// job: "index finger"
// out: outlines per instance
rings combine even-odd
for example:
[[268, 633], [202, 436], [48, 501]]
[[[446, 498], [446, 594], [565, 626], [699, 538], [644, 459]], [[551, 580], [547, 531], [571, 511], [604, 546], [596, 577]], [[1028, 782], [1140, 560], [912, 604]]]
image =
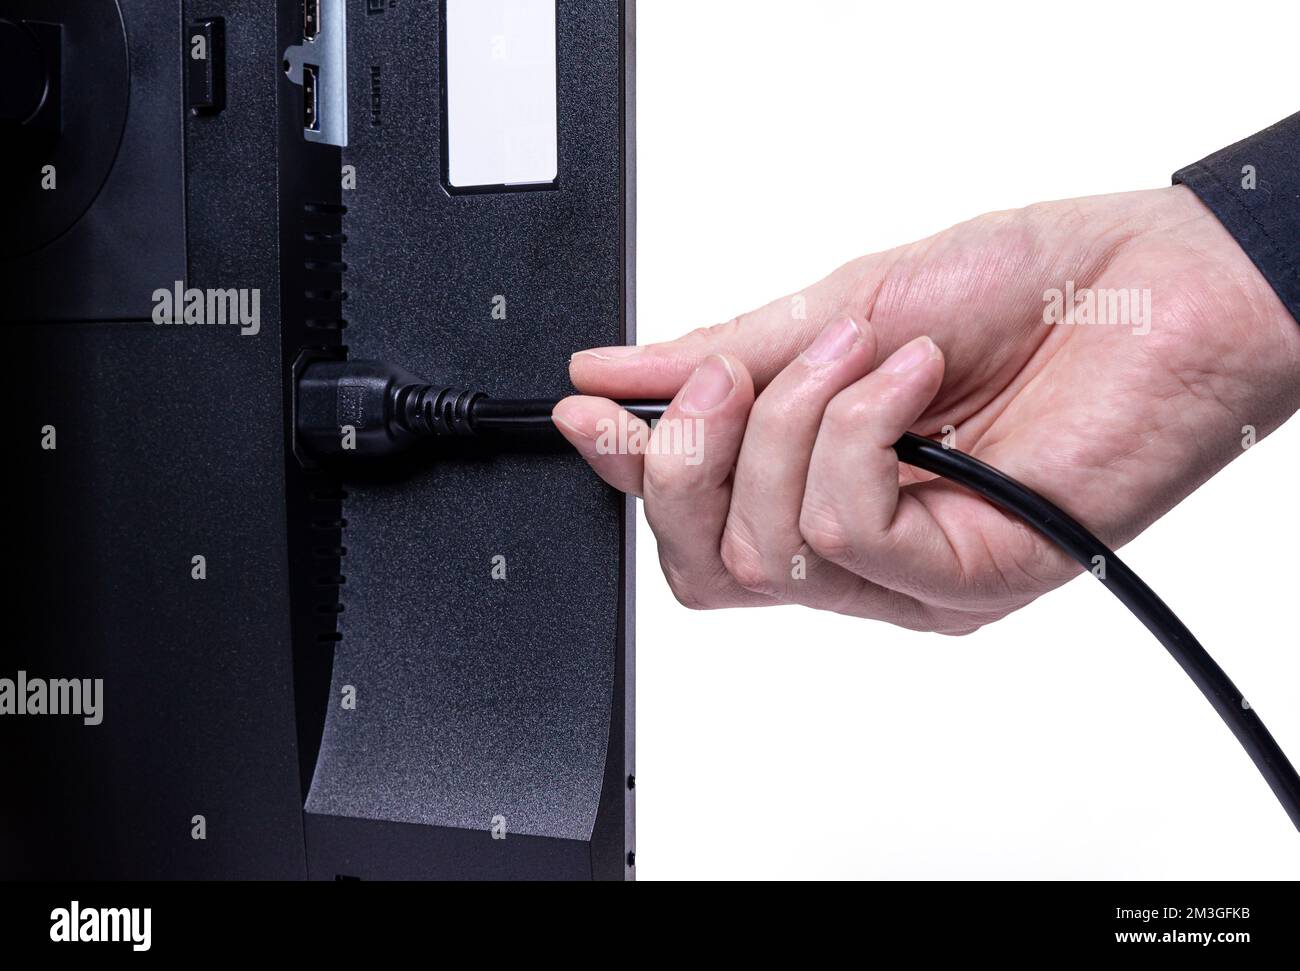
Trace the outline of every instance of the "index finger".
[[868, 298], [882, 269], [877, 258], [867, 257], [845, 266], [805, 291], [780, 298], [761, 308], [715, 326], [699, 328], [675, 340], [641, 346], [618, 346], [594, 348], [574, 354], [570, 363], [570, 377], [575, 387], [584, 394], [609, 398], [672, 397], [697, 367], [712, 354], [726, 355], [742, 363], [760, 391], [817, 336], [832, 319], [845, 313], [866, 319], [858, 305]]

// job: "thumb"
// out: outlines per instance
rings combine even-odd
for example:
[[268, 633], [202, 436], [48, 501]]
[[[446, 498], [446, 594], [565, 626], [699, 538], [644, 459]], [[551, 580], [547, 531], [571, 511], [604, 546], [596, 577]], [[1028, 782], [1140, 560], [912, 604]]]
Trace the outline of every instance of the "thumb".
[[847, 314], [863, 320], [869, 317], [870, 306], [862, 306], [876, 290], [880, 261], [873, 257], [865, 257], [847, 265], [808, 289], [782, 298], [722, 324], [697, 329], [675, 340], [641, 346], [619, 346], [595, 348], [574, 354], [570, 364], [570, 376], [575, 387], [583, 394], [613, 398], [653, 398], [674, 396], [694, 370], [710, 355], [723, 354], [739, 360], [752, 376], [756, 387], [761, 389], [809, 344], [833, 316]]

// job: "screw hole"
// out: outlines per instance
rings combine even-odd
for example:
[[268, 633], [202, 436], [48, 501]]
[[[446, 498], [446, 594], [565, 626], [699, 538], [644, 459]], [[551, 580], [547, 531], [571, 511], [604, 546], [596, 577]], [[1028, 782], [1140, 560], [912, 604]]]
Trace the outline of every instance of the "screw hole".
[[630, 868], [635, 866], [635, 852], [630, 851], [627, 855], [627, 866]]
[[635, 790], [635, 775], [630, 774], [627, 779], [627, 786], [628, 790]]

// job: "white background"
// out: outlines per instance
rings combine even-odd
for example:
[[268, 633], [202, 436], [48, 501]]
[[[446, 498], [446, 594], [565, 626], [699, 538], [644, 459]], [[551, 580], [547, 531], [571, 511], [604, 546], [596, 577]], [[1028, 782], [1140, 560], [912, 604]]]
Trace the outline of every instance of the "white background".
[[[950, 639], [792, 607], [700, 613], [679, 608], [660, 575], [650, 532], [641, 521], [638, 567], [638, 877], [643, 878], [921, 878], [1298, 878], [1300, 838], [1241, 748], [1163, 649], [1095, 580], [1085, 576], [970, 638]], [[800, 290], [850, 258], [914, 239], [978, 213], [1044, 200], [1166, 185], [1174, 170], [1300, 109], [1294, 54], [1300, 15], [1291, 3], [890, 3], [844, 0], [640, 0], [638, 15], [639, 339], [663, 340]], [[1232, 676], [1294, 759], [1300, 759], [1300, 635], [1292, 626], [1300, 585], [1294, 553], [1300, 534], [1300, 421], [1255, 447], [1126, 548], [1124, 556], [1170, 604]]]

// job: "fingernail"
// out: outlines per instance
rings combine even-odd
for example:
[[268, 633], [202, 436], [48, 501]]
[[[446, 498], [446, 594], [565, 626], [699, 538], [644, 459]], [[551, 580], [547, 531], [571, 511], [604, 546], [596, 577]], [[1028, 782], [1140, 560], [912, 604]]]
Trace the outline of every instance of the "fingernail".
[[571, 360], [579, 356], [586, 356], [608, 360], [626, 358], [634, 355], [640, 352], [642, 348], [635, 345], [620, 345], [584, 350], [571, 355]]
[[569, 421], [557, 414], [552, 414], [552, 419], [553, 423], [571, 432], [576, 436], [582, 439], [590, 439], [592, 436]]
[[681, 403], [684, 410], [698, 414], [712, 410], [726, 399], [735, 387], [735, 378], [728, 362], [720, 355], [711, 355], [697, 368], [688, 381], [682, 393]]
[[811, 363], [827, 363], [843, 357], [862, 336], [862, 331], [851, 317], [846, 316], [833, 321], [822, 330], [814, 341], [803, 353], [804, 359]]
[[878, 370], [886, 373], [897, 374], [906, 373], [920, 366], [936, 354], [937, 349], [930, 337], [924, 336], [915, 339], [897, 350], [885, 360]]

